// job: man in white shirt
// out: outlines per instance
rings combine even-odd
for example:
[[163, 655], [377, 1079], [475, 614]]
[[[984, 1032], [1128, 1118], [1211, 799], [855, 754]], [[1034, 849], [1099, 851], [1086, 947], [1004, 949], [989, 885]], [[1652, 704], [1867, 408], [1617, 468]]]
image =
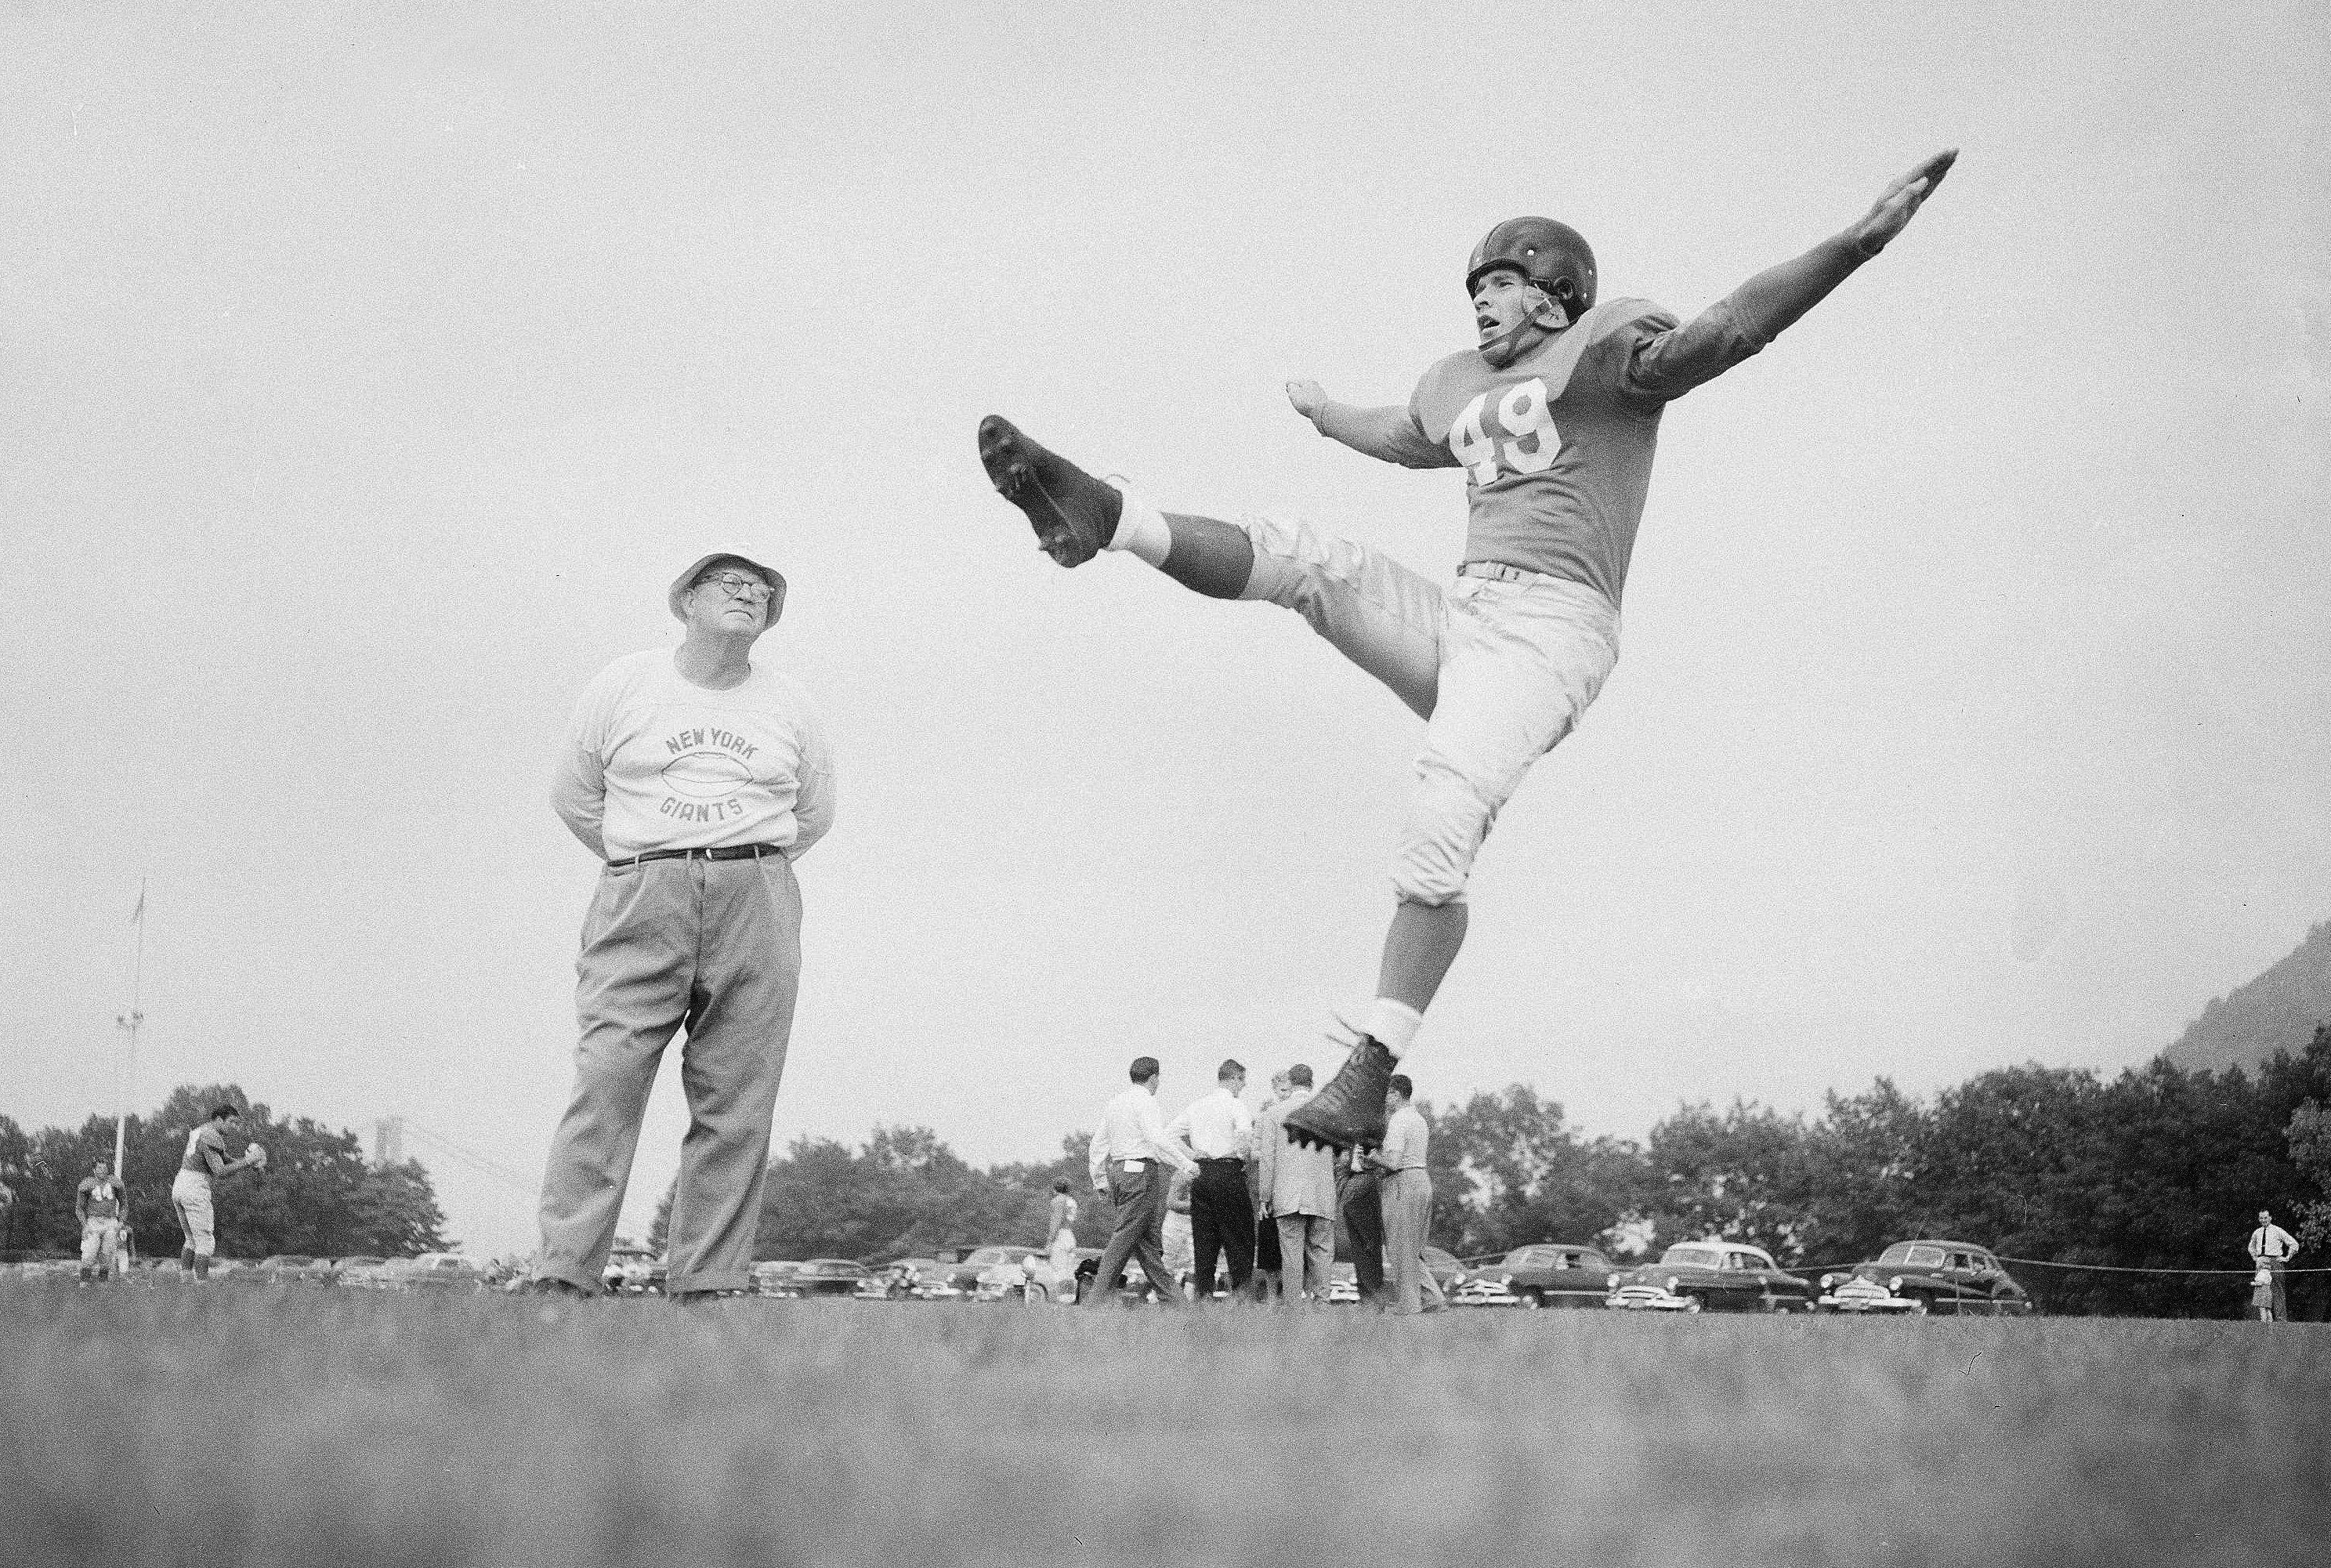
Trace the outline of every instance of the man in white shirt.
[[793, 864], [830, 829], [835, 806], [832, 765], [822, 723], [801, 688], [750, 649], [781, 615], [786, 585], [781, 575], [736, 553], [719, 553], [702, 558], [672, 583], [666, 603], [687, 629], [681, 646], [628, 655], [605, 667], [577, 703], [552, 803], [575, 836], [604, 863], [585, 926], [577, 966], [580, 1032], [573, 1097], [553, 1140], [540, 1202], [541, 1249], [533, 1285], [545, 1291], [588, 1294], [598, 1288], [623, 1204], [641, 1124], [663, 1049], [685, 1026], [683, 1087], [691, 1110], [669, 1223], [669, 1292], [676, 1300], [747, 1291], [779, 1080], [786, 1052], [799, 977], [802, 899]]
[[[1389, 1079], [1385, 1101], [1387, 1121], [1383, 1145], [1363, 1156], [1381, 1174], [1386, 1259], [1394, 1314], [1412, 1315], [1445, 1307], [1445, 1297], [1422, 1261], [1422, 1251], [1428, 1236], [1432, 1191], [1427, 1169], [1430, 1126], [1412, 1103], [1414, 1087], [1407, 1075], [1395, 1073]], [[1427, 1296], [1433, 1304], [1428, 1308], [1422, 1303]]]
[[2270, 1276], [2273, 1318], [2277, 1322], [2288, 1322], [2286, 1275], [2289, 1260], [2299, 1249], [2294, 1236], [2273, 1223], [2270, 1211], [2261, 1209], [2258, 1214], [2258, 1227], [2250, 1234], [2246, 1247], [2254, 1269], [2265, 1269]]
[[1114, 1230], [1099, 1262], [1086, 1307], [1110, 1304], [1127, 1259], [1137, 1259], [1147, 1281], [1167, 1303], [1180, 1302], [1177, 1282], [1166, 1268], [1160, 1248], [1163, 1216], [1170, 1180], [1166, 1167], [1195, 1173], [1198, 1165], [1168, 1136], [1155, 1098], [1162, 1075], [1156, 1059], [1146, 1056], [1135, 1059], [1128, 1072], [1133, 1086], [1114, 1098], [1104, 1109], [1101, 1124], [1089, 1145], [1089, 1172], [1096, 1190], [1111, 1199], [1115, 1212]]
[[1255, 1218], [1246, 1183], [1245, 1164], [1251, 1151], [1255, 1117], [1241, 1099], [1246, 1082], [1245, 1069], [1236, 1060], [1226, 1060], [1218, 1069], [1216, 1090], [1186, 1107], [1166, 1125], [1167, 1136], [1185, 1142], [1197, 1159], [1197, 1173], [1190, 1186], [1193, 1260], [1197, 1299], [1210, 1300], [1219, 1262], [1227, 1260], [1233, 1302], [1244, 1296], [1252, 1271]]

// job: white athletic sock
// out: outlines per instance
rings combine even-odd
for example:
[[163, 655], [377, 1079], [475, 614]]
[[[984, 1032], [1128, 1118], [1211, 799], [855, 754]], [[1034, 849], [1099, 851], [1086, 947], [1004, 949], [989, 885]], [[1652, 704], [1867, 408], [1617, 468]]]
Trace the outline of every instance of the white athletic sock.
[[1119, 489], [1123, 499], [1120, 515], [1113, 537], [1105, 548], [1130, 553], [1155, 567], [1162, 567], [1172, 545], [1171, 530], [1161, 510], [1135, 492], [1121, 476], [1108, 475], [1106, 481]]
[[1398, 1060], [1404, 1056], [1422, 1022], [1422, 1013], [1394, 999], [1378, 996], [1372, 1004], [1366, 1033], [1385, 1046], [1394, 1059]]

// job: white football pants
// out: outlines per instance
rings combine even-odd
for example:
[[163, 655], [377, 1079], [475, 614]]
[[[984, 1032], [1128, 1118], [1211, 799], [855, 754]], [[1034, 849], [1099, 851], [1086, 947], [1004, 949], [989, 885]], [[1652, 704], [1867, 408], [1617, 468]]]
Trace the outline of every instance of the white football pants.
[[1416, 784], [1392, 878], [1400, 898], [1433, 907], [1462, 899], [1472, 862], [1495, 818], [1535, 761], [1568, 735], [1597, 694], [1619, 656], [1619, 611], [1598, 590], [1542, 573], [1514, 581], [1460, 575], [1446, 589], [1379, 552], [1294, 519], [1251, 515], [1233, 520], [1255, 547], [1255, 566], [1243, 596], [1292, 609], [1357, 666], [1376, 678], [1428, 723], [1425, 746], [1416, 763]]

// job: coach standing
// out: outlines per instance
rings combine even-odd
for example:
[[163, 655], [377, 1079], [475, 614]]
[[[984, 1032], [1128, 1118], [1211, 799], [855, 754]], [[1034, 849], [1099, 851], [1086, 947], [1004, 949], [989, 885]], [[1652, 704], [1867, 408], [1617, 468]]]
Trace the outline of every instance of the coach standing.
[[2258, 1226], [2250, 1235], [2246, 1249], [2254, 1269], [2266, 1269], [2269, 1275], [2273, 1321], [2289, 1321], [2286, 1277], [2289, 1260], [2298, 1249], [2295, 1237], [2273, 1222], [2270, 1211], [2261, 1209], [2258, 1214]]
[[540, 1204], [542, 1242], [536, 1287], [586, 1294], [597, 1288], [615, 1232], [645, 1107], [663, 1048], [685, 1026], [683, 1083], [690, 1112], [669, 1222], [668, 1293], [678, 1299], [747, 1289], [775, 1104], [789, 1038], [800, 967], [801, 895], [792, 864], [830, 829], [835, 806], [832, 764], [822, 725], [800, 686], [749, 652], [783, 611], [786, 584], [780, 574], [735, 553], [703, 557], [672, 583], [666, 602], [687, 629], [680, 648], [630, 654], [605, 667], [576, 703], [553, 804], [574, 834], [605, 862], [585, 923], [577, 963], [579, 1038], [574, 1093], [552, 1144]]

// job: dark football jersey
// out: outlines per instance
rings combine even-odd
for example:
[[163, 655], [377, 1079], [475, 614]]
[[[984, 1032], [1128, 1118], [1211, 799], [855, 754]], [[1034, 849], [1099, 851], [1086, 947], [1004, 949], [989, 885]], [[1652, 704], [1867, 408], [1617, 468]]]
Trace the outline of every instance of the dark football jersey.
[[1467, 560], [1499, 563], [1586, 584], [1619, 603], [1647, 492], [1664, 404], [1762, 348], [1718, 305], [1684, 330], [1671, 314], [1642, 299], [1620, 299], [1599, 304], [1566, 330], [1542, 340], [1503, 368], [1491, 366], [1476, 348], [1451, 355], [1426, 371], [1408, 405], [1415, 445], [1396, 459], [1415, 466], [1458, 466], [1467, 470], [1469, 495]]

